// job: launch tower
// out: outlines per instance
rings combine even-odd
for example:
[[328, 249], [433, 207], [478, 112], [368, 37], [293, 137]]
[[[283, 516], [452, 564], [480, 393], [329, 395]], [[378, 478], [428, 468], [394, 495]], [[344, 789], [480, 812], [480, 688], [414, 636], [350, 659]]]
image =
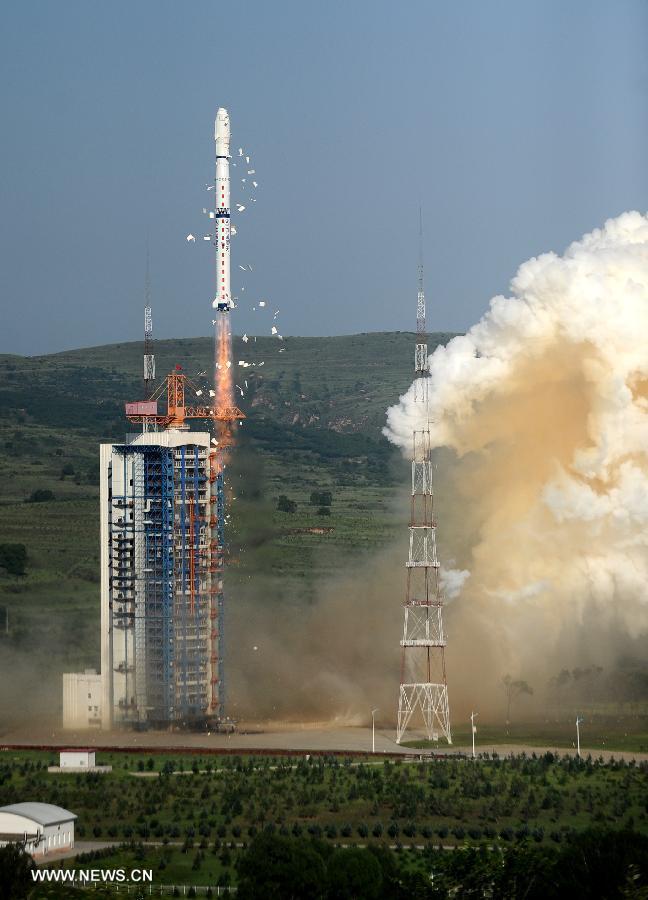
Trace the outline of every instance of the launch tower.
[[[101, 445], [101, 587], [102, 727], [125, 725], [140, 727], [226, 727], [223, 658], [225, 535], [225, 470], [234, 442], [236, 425], [246, 416], [233, 402], [230, 271], [229, 114], [219, 107], [215, 124], [216, 166], [214, 193], [216, 272], [214, 367], [214, 387], [206, 404], [202, 399], [206, 390], [191, 381], [177, 365], [146, 401], [125, 404], [128, 422], [141, 426], [142, 432], [128, 435], [123, 443]], [[147, 275], [144, 371], [145, 386], [150, 390], [156, 373], [150, 341], [152, 324]], [[190, 420], [203, 420], [203, 431], [190, 431]]]
[[434, 511], [433, 466], [428, 410], [429, 374], [422, 253], [422, 228], [420, 224], [420, 254], [418, 270], [417, 329], [415, 356], [415, 401], [421, 404], [421, 428], [412, 432], [411, 505], [409, 532], [409, 552], [406, 564], [406, 589], [404, 603], [404, 622], [401, 642], [401, 672], [396, 741], [400, 743], [415, 713], [421, 713], [427, 740], [438, 740], [440, 734], [451, 744], [451, 733], [445, 663], [446, 639], [443, 626], [443, 597], [440, 582], [436, 542], [436, 523]]

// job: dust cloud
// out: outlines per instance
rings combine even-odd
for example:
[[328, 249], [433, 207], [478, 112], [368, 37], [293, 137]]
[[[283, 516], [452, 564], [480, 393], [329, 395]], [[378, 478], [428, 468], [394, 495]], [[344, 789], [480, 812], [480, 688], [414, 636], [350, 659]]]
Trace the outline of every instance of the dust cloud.
[[[495, 297], [480, 323], [430, 356], [429, 426], [434, 444], [439, 553], [445, 572], [448, 683], [453, 720], [475, 706], [485, 715], [502, 718], [505, 704], [500, 680], [507, 672], [535, 687], [528, 709], [539, 713], [548, 681], [563, 668], [614, 666], [621, 653], [643, 645], [648, 619], [648, 218], [630, 211], [571, 245], [562, 257], [550, 252], [523, 264], [512, 281], [510, 297]], [[233, 625], [237, 646], [244, 648], [234, 676], [234, 696], [240, 713], [275, 719], [367, 723], [370, 708], [378, 706], [385, 721], [394, 721], [398, 687], [406, 549], [405, 507], [393, 511], [403, 521], [403, 543], [322, 588], [310, 608], [297, 597], [278, 606], [252, 593], [243, 597]], [[388, 412], [385, 434], [408, 455], [412, 430], [428, 425], [411, 389]], [[408, 495], [404, 465], [403, 498]]]
[[[619, 653], [646, 633], [648, 618], [648, 219], [637, 212], [625, 213], [570, 246], [563, 257], [550, 253], [524, 263], [511, 283], [512, 297], [495, 297], [486, 316], [467, 333], [438, 348], [430, 359], [431, 381], [429, 425], [438, 455], [441, 554], [469, 573], [456, 600], [448, 606], [448, 675], [451, 695], [501, 707], [498, 684], [505, 671], [541, 687], [562, 667], [613, 665]], [[410, 389], [388, 413], [387, 436], [407, 453], [413, 427], [426, 427], [425, 414]]]

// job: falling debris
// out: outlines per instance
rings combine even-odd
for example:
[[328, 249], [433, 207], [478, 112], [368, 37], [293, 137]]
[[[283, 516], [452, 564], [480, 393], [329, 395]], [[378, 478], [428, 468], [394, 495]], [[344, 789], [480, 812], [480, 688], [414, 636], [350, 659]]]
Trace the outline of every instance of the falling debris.
[[208, 191], [213, 190], [215, 186], [213, 185], [208, 185], [207, 188]]
[[239, 269], [246, 271], [246, 266], [239, 264]]
[[243, 205], [239, 203], [237, 203], [237, 208], [239, 212], [240, 212], [244, 211], [246, 207]]
[[258, 185], [258, 183], [256, 181], [253, 181], [252, 183], [255, 189]]
[[192, 234], [188, 234], [186, 238], [187, 242], [195, 242], [196, 239], [194, 235]]
[[247, 343], [249, 339], [246, 333], [242, 336], [242, 341], [245, 343]]
[[209, 217], [210, 219], [214, 219], [215, 217], [215, 213], [212, 211], [209, 212]]
[[202, 396], [203, 392], [201, 389], [195, 392], [197, 397], [198, 397]]
[[278, 333], [278, 329], [273, 325], [271, 329], [271, 333], [272, 335], [276, 335]]
[[247, 169], [247, 174], [250, 175], [255, 174], [255, 169], [249, 169], [248, 171]]
[[242, 157], [243, 155], [243, 148], [240, 148], [239, 146], [238, 151], [239, 157]]
[[209, 391], [210, 398], [211, 397], [213, 398], [215, 395], [215, 391], [211, 389]]
[[259, 302], [259, 306], [261, 307], [265, 307], [266, 305], [266, 301], [260, 300]]
[[211, 235], [205, 235], [204, 237], [203, 235], [203, 240], [206, 241], [210, 241], [211, 239]]
[[247, 164], [251, 163], [250, 162], [250, 158], [251, 157], [247, 156], [245, 158]]
[[212, 437], [211, 442], [212, 444], [217, 445], [218, 445], [219, 442], [218, 441], [216, 438]]
[[277, 309], [274, 314], [273, 319], [276, 319], [280, 311], [281, 310]]
[[230, 226], [230, 231], [231, 235], [236, 235], [237, 233], [236, 227], [233, 225]]

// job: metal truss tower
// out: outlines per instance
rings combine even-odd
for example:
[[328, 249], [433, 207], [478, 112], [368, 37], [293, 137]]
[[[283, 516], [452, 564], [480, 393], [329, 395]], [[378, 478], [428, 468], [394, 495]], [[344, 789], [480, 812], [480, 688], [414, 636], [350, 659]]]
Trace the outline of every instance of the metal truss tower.
[[431, 439], [428, 414], [429, 372], [422, 253], [422, 218], [420, 214], [420, 251], [418, 271], [417, 332], [415, 355], [415, 401], [422, 405], [423, 428], [413, 431], [411, 474], [411, 508], [409, 530], [409, 553], [406, 565], [406, 592], [404, 602], [404, 622], [401, 643], [402, 654], [396, 742], [400, 743], [415, 713], [420, 712], [427, 740], [438, 740], [440, 735], [452, 744], [445, 662], [446, 640], [443, 625], [443, 597], [440, 582], [436, 542], [436, 522], [434, 514], [433, 471]]

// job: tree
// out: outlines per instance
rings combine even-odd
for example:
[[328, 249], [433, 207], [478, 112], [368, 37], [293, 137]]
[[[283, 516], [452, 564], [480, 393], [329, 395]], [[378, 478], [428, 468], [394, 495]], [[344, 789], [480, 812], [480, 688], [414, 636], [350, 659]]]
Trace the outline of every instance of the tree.
[[328, 897], [332, 900], [375, 900], [380, 896], [383, 880], [382, 870], [378, 859], [366, 849], [358, 848], [337, 849], [331, 856], [328, 862]]
[[289, 898], [307, 898], [317, 900], [323, 898], [326, 879], [326, 869], [322, 858], [308, 841], [264, 832], [256, 836], [239, 858], [237, 866], [239, 877], [237, 900], [256, 900], [260, 898], [267, 900], [285, 900]]
[[61, 480], [64, 480], [66, 476], [74, 476], [75, 472], [73, 465], [71, 463], [67, 463], [62, 466], [61, 473]]
[[296, 512], [297, 506], [295, 501], [291, 500], [285, 495], [280, 495], [278, 499], [277, 506], [277, 510], [288, 513], [292, 513]]
[[331, 512], [329, 507], [328, 507], [323, 506], [318, 508], [317, 513], [320, 516], [330, 516]]
[[310, 504], [314, 506], [325, 507], [330, 507], [332, 504], [332, 493], [329, 491], [312, 491], [310, 495]]
[[533, 690], [525, 680], [514, 680], [507, 673], [502, 680], [502, 684], [505, 694], [507, 703], [506, 724], [509, 724], [511, 707], [514, 699], [522, 694], [533, 695]]
[[37, 502], [46, 502], [54, 500], [54, 496], [52, 491], [47, 489], [37, 489], [32, 492], [30, 496], [26, 502], [36, 503]]
[[24, 544], [14, 543], [4, 543], [0, 545], [0, 568], [6, 569], [7, 573], [11, 575], [21, 576], [25, 574], [27, 558], [27, 552]]
[[0, 848], [0, 900], [21, 900], [28, 897], [33, 887], [31, 871], [34, 867], [33, 859], [26, 853], [22, 844], [8, 844], [7, 846]]

